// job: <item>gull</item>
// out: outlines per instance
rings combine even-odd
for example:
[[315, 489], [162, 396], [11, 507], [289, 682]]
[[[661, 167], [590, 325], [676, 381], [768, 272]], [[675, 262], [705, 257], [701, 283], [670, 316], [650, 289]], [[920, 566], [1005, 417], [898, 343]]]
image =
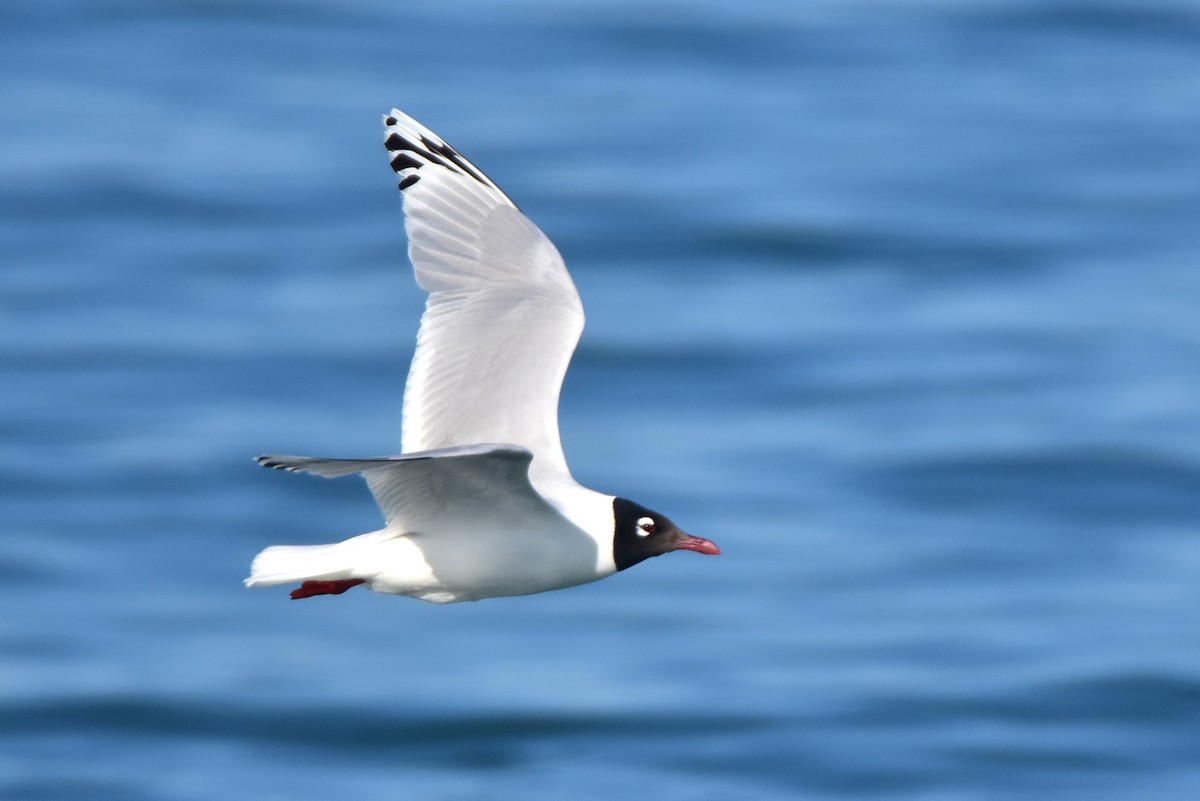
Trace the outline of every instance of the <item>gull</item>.
[[255, 460], [265, 467], [331, 478], [361, 473], [385, 518], [384, 528], [328, 545], [271, 545], [256, 556], [245, 584], [250, 587], [299, 583], [291, 599], [340, 594], [356, 586], [440, 604], [539, 593], [596, 581], [658, 555], [681, 549], [706, 554], [721, 553], [713, 542], [684, 532], [665, 516], [629, 500], [583, 487], [572, 478], [560, 441], [557, 406], [564, 375], [584, 327], [583, 305], [557, 248], [491, 179], [436, 134], [395, 108], [385, 118], [385, 144], [402, 194], [408, 250], [418, 284], [428, 296], [404, 393], [401, 454], [382, 458], [336, 459], [281, 455], [261, 455]]

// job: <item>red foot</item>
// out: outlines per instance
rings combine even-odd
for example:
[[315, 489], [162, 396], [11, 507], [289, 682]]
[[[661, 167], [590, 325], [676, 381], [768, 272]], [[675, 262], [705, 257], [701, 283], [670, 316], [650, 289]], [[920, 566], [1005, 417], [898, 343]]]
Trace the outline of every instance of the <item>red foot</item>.
[[320, 595], [334, 595], [343, 593], [353, 587], [364, 583], [364, 579], [349, 579], [345, 580], [311, 581], [306, 581], [298, 588], [292, 591], [290, 595], [291, 599], [300, 599]]

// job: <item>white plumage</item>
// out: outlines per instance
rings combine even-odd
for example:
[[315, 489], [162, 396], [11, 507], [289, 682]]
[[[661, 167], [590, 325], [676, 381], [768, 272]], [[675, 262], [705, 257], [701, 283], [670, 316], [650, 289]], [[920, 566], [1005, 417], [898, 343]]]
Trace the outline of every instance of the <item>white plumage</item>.
[[645, 533], [648, 510], [580, 486], [570, 476], [558, 433], [558, 400], [563, 377], [585, 324], [581, 300], [555, 246], [490, 179], [431, 131], [396, 109], [385, 118], [385, 140], [403, 192], [408, 250], [418, 284], [429, 293], [405, 390], [401, 455], [382, 459], [340, 460], [290, 456], [258, 457], [265, 466], [328, 477], [362, 473], [386, 517], [385, 528], [331, 545], [269, 547], [254, 560], [247, 586], [306, 582], [292, 597], [339, 593], [361, 582], [378, 591], [444, 602], [540, 592], [595, 580], [657, 553], [684, 548], [715, 554], [715, 545], [680, 532], [666, 519]]

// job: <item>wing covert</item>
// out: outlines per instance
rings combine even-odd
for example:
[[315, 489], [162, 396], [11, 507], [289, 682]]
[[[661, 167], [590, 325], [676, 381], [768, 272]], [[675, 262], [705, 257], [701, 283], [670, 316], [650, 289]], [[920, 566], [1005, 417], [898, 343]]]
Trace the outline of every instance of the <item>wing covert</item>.
[[263, 466], [293, 472], [304, 472], [328, 478], [357, 474], [363, 475], [390, 527], [410, 533], [419, 533], [438, 529], [438, 522], [450, 517], [458, 521], [489, 521], [501, 528], [512, 520], [527, 526], [539, 520], [561, 520], [560, 514], [535, 491], [528, 477], [532, 454], [523, 448], [505, 444], [481, 444], [387, 457], [364, 459], [335, 459], [282, 455], [259, 456], [256, 461]]

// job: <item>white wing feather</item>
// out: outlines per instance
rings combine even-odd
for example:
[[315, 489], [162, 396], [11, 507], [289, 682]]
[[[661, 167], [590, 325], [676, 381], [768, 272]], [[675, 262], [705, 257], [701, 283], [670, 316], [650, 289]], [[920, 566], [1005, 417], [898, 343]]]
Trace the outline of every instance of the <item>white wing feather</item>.
[[410, 256], [419, 286], [430, 293], [405, 391], [402, 449], [411, 452], [488, 442], [517, 444], [532, 452], [531, 478], [569, 474], [558, 433], [558, 401], [563, 378], [585, 323], [577, 291], [555, 246], [492, 181], [431, 131], [395, 109], [386, 119], [386, 144], [401, 180]]

